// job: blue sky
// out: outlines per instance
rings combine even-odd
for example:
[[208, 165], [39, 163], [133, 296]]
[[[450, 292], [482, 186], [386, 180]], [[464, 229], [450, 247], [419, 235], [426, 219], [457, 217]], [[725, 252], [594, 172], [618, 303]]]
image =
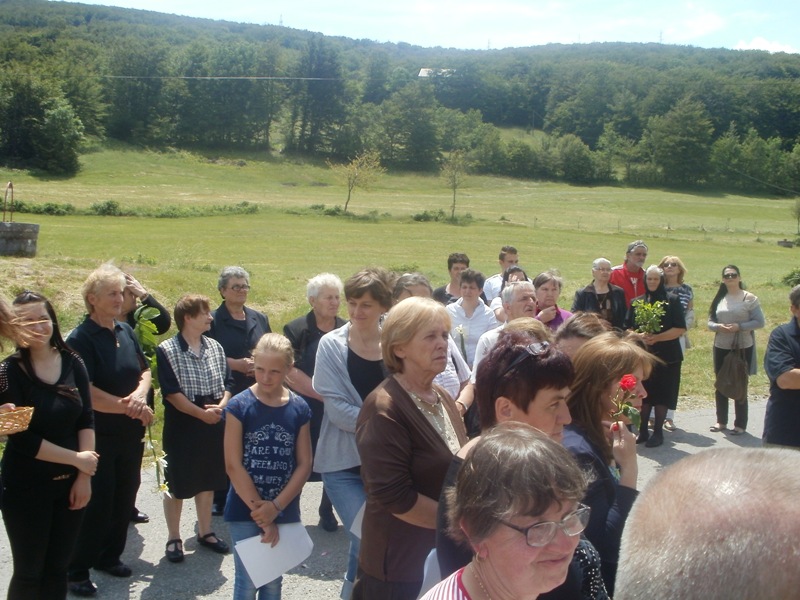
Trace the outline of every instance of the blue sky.
[[769, 0], [762, 2], [739, 0], [698, 0], [687, 2], [608, 0], [603, 2], [588, 0], [428, 0], [297, 0], [293, 1], [261, 0], [100, 0], [83, 3], [109, 5], [205, 18], [262, 24], [281, 24], [288, 27], [359, 39], [369, 39], [381, 42], [404, 42], [417, 45], [479, 49], [529, 46], [551, 43], [628, 42], [655, 42], [711, 48], [754, 49], [800, 53], [800, 3], [796, 0]]

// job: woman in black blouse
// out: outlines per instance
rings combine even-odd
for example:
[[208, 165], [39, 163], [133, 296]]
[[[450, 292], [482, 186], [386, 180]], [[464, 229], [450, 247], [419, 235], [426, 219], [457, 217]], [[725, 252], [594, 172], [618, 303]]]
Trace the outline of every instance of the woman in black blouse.
[[2, 512], [13, 556], [14, 568], [8, 591], [8, 599], [64, 599], [67, 591], [67, 566], [91, 492], [90, 478], [96, 471], [99, 456], [93, 451], [95, 442], [88, 376], [80, 357], [66, 346], [60, 333], [54, 309], [47, 299], [33, 292], [23, 292], [14, 301], [16, 317], [27, 334], [27, 341], [18, 347], [17, 352], [0, 363], [0, 403], [35, 407], [28, 430], [9, 436], [2, 461]]

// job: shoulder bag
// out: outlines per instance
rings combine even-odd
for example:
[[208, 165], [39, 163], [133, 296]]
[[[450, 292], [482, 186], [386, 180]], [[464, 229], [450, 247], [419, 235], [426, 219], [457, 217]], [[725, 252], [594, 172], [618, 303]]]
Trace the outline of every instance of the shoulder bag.
[[731, 351], [724, 358], [722, 364], [716, 375], [715, 388], [723, 395], [734, 400], [738, 403], [742, 403], [746, 401], [747, 397], [749, 367], [744, 355], [744, 351], [739, 346], [739, 331], [735, 336]]

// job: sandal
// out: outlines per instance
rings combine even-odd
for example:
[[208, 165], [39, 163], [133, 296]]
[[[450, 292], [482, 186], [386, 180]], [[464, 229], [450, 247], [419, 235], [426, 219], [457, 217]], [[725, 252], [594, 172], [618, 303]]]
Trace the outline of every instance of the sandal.
[[[170, 539], [166, 544], [165, 555], [169, 562], [177, 563], [184, 561], [184, 553], [182, 547], [182, 539]], [[170, 550], [170, 546], [174, 546], [174, 550]]]
[[[197, 539], [199, 544], [206, 547], [219, 554], [225, 554], [229, 552], [229, 547], [226, 542], [218, 538], [214, 532], [211, 532], [202, 536], [198, 535]], [[215, 538], [216, 541], [212, 542], [208, 541], [208, 538]]]
[[673, 432], [677, 429], [672, 419], [666, 419], [664, 423], [663, 428], [668, 431]]
[[734, 427], [734, 429], [729, 432], [730, 435], [734, 435], [736, 436], [744, 434], [746, 431], [745, 429], [738, 427]]
[[727, 429], [727, 425], [723, 425], [718, 423], [710, 427], [710, 431], [713, 432], [719, 432], [726, 431]]

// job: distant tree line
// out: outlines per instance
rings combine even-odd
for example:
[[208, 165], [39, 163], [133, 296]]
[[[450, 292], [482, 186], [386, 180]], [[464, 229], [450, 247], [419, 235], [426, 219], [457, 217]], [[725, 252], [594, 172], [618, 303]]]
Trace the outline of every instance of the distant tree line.
[[[619, 181], [638, 186], [712, 186], [719, 189], [793, 195], [800, 189], [800, 56], [752, 51], [710, 50], [654, 44], [559, 45], [488, 51], [462, 51], [331, 37], [275, 26], [259, 26], [162, 15], [153, 12], [34, 0], [0, 0], [0, 163], [69, 174], [76, 172], [82, 141], [111, 139], [139, 145], [247, 151], [281, 151], [345, 162], [366, 152], [377, 152], [381, 163], [392, 170], [437, 171], [445, 158], [456, 152], [478, 173], [586, 184]], [[537, 135], [509, 135], [505, 129], [514, 127]], [[421, 67], [431, 68], [428, 78], [417, 76]]]

